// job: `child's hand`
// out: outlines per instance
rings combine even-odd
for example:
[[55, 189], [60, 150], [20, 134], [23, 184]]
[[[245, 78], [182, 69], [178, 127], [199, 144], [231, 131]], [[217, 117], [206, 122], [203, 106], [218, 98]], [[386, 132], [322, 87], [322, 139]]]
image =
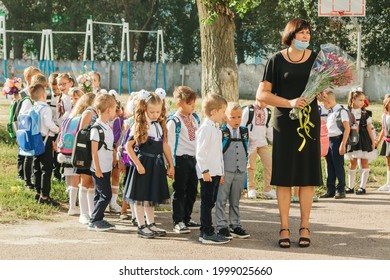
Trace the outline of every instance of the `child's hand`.
[[138, 165], [136, 167], [139, 174], [145, 174], [145, 169], [142, 164]]
[[99, 178], [103, 178], [103, 175], [100, 169], [97, 169], [95, 172], [95, 176]]
[[169, 166], [168, 170], [167, 171], [167, 176], [172, 179], [174, 179], [174, 174], [175, 170], [173, 166]]
[[224, 176], [221, 176], [219, 185], [223, 185], [224, 183]]
[[375, 142], [373, 142], [372, 145], [372, 150], [375, 150], [377, 146]]
[[206, 182], [212, 182], [212, 179], [208, 171], [207, 173], [203, 173], [202, 176], [203, 181]]
[[339, 153], [340, 155], [344, 155], [346, 152], [346, 146], [342, 144], [341, 144], [339, 149]]
[[57, 141], [53, 141], [52, 144], [53, 149], [52, 147], [53, 152], [54, 151], [57, 151]]

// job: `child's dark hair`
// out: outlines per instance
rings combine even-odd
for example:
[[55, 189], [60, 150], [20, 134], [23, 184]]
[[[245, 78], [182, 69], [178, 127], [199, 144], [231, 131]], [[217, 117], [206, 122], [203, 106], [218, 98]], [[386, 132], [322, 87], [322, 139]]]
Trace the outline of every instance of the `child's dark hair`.
[[33, 101], [38, 101], [40, 100], [42, 95], [45, 95], [45, 88], [42, 84], [36, 83], [30, 86], [29, 87], [29, 93]]
[[[348, 109], [351, 111], [353, 107], [353, 100], [361, 95], [365, 95], [365, 94], [361, 88], [356, 88], [358, 89], [352, 89], [349, 94], [348, 101]], [[362, 109], [363, 110], [365, 110], [364, 105]]]
[[173, 93], [173, 97], [178, 101], [180, 102], [184, 102], [188, 104], [191, 102], [196, 100], [196, 94], [190, 87], [186, 86], [179, 86], [177, 87], [176, 87]]
[[222, 95], [212, 94], [207, 94], [202, 103], [202, 109], [204, 113], [207, 117], [210, 117], [211, 115], [211, 111], [220, 109], [224, 106], [227, 106], [227, 102], [224, 97], [220, 96]]
[[135, 128], [134, 139], [137, 145], [139, 145], [146, 142], [148, 138], [148, 122], [146, 118], [147, 105], [151, 104], [153, 105], [158, 104], [162, 104], [161, 114], [158, 121], [162, 128], [163, 132], [163, 139], [166, 143], [167, 139], [166, 116], [165, 100], [160, 98], [156, 93], [150, 91], [150, 95], [145, 99], [138, 99], [134, 117], [135, 121]]
[[50, 85], [57, 85], [57, 78], [59, 74], [57, 73], [54, 73], [50, 74], [48, 81]]

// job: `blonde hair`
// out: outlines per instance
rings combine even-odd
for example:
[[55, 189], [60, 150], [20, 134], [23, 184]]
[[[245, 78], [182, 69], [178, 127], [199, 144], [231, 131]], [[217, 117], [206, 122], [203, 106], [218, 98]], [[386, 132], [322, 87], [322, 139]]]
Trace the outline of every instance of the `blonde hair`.
[[[348, 103], [348, 108], [351, 112], [353, 105], [353, 101], [358, 97], [366, 94], [360, 89], [353, 89], [349, 92]], [[364, 112], [365, 108], [364, 105], [362, 109]]]
[[29, 87], [29, 91], [31, 98], [33, 101], [37, 101], [41, 100], [42, 96], [44, 96], [46, 95], [45, 88], [42, 84], [37, 83], [30, 86]]
[[31, 85], [40, 84], [45, 87], [47, 86], [47, 80], [45, 76], [43, 74], [39, 73], [34, 75], [33, 75], [31, 79]]
[[75, 87], [72, 88], [71, 87], [68, 93], [69, 96], [72, 97], [77, 96], [78, 98], [82, 97], [85, 93], [84, 92], [81, 88]]
[[94, 75], [96, 75], [98, 78], [99, 82], [101, 82], [101, 76], [99, 72], [95, 71], [90, 71], [89, 74], [93, 76]]
[[387, 112], [387, 108], [390, 102], [390, 93], [389, 93], [385, 95], [384, 98], [383, 103], [384, 111]]
[[225, 99], [225, 98], [220, 95], [214, 94], [207, 94], [202, 103], [202, 107], [204, 114], [208, 117], [210, 117], [213, 110], [218, 110], [222, 108], [223, 106], [227, 106], [227, 102]]
[[59, 74], [57, 73], [54, 73], [50, 74], [48, 81], [50, 85], [57, 85], [57, 78]]
[[177, 87], [176, 87], [173, 93], [173, 97], [178, 101], [181, 102], [189, 103], [196, 100], [196, 94], [190, 87], [186, 86], [179, 86]]
[[70, 117], [73, 117], [83, 113], [85, 110], [93, 105], [96, 95], [93, 93], [87, 93], [80, 97], [80, 98], [75, 105], [70, 115]]
[[99, 94], [96, 98], [94, 102], [94, 107], [95, 107], [98, 114], [99, 115], [100, 115], [105, 112], [108, 108], [113, 108], [117, 106], [117, 103], [115, 97], [114, 98], [111, 94], [105, 93], [101, 94]]
[[161, 100], [159, 96], [155, 92], [150, 92], [150, 96], [145, 99], [138, 99], [134, 117], [135, 127], [134, 139], [137, 145], [139, 145], [146, 142], [148, 138], [148, 123], [146, 117], [147, 105], [153, 105], [160, 104], [162, 105], [161, 114], [157, 121], [158, 121], [162, 128], [163, 132], [163, 138], [164, 142], [167, 142], [166, 114], [165, 99]]
[[229, 114], [234, 111], [238, 110], [242, 110], [242, 109], [239, 103], [237, 102], [229, 102], [227, 103], [226, 114]]
[[30, 78], [38, 73], [41, 73], [40, 69], [37, 68], [33, 66], [30, 66], [26, 68], [23, 73], [25, 78], [27, 77]]

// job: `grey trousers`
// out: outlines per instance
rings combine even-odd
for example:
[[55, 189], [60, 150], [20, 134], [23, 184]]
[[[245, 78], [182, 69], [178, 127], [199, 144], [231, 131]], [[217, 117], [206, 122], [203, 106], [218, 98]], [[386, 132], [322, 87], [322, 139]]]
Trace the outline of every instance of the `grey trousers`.
[[[244, 186], [246, 179], [246, 173], [237, 171], [235, 172], [231, 172], [225, 171], [224, 177], [224, 181], [223, 185], [219, 186], [218, 191], [216, 205], [216, 210], [215, 210], [217, 230], [219, 230], [222, 228], [226, 228], [230, 225], [231, 228], [241, 227], [240, 220], [239, 206], [239, 202]], [[225, 210], [227, 202], [229, 202], [229, 222], [226, 217]]]

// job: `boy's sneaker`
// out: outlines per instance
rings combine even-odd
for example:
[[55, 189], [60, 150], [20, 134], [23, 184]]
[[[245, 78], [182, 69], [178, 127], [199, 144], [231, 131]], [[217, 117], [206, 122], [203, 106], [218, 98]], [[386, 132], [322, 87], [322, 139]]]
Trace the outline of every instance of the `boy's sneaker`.
[[199, 229], [201, 225], [196, 222], [195, 221], [191, 219], [191, 220], [185, 223], [185, 226], [190, 229]]
[[113, 204], [111, 206], [111, 203], [108, 207], [109, 209], [109, 213], [110, 212], [118, 214], [121, 213], [122, 208], [117, 204], [115, 203]]
[[211, 235], [208, 235], [204, 233], [202, 236], [202, 240], [200, 237], [199, 240], [204, 244], [216, 244], [214, 245], [221, 244], [225, 244], [231, 241], [225, 237], [215, 233]]
[[378, 191], [389, 191], [390, 189], [390, 185], [386, 184], [378, 188]]
[[89, 223], [88, 228], [88, 230], [100, 232], [111, 230], [114, 226], [111, 224], [103, 220], [99, 221], [97, 221]]
[[189, 233], [191, 232], [189, 228], [187, 227], [186, 226], [183, 222], [180, 222], [175, 224], [173, 229], [174, 231], [175, 232], [180, 234], [184, 234]]
[[240, 239], [245, 239], [250, 237], [250, 234], [246, 232], [243, 228], [239, 227], [237, 227], [233, 229], [230, 229], [230, 232], [233, 237], [242, 238]]
[[250, 190], [248, 190], [248, 195], [246, 196], [250, 199], [254, 199], [257, 198], [257, 194], [256, 190], [252, 189]]
[[337, 192], [335, 196], [335, 199], [341, 199], [346, 198], [346, 196], [344, 192], [339, 193], [341, 192]]
[[90, 218], [88, 214], [81, 214], [79, 218], [79, 223], [87, 225], [89, 224]]
[[45, 199], [44, 200], [41, 196], [38, 200], [39, 205], [40, 204], [44, 204], [56, 207], [60, 206], [61, 205], [57, 202], [53, 200], [49, 197]]
[[230, 240], [234, 238], [233, 237], [230, 233], [229, 229], [227, 228], [221, 228], [218, 232], [218, 234]]
[[276, 191], [272, 189], [270, 191], [264, 192], [264, 196], [267, 198], [271, 199], [275, 199], [277, 198]]

